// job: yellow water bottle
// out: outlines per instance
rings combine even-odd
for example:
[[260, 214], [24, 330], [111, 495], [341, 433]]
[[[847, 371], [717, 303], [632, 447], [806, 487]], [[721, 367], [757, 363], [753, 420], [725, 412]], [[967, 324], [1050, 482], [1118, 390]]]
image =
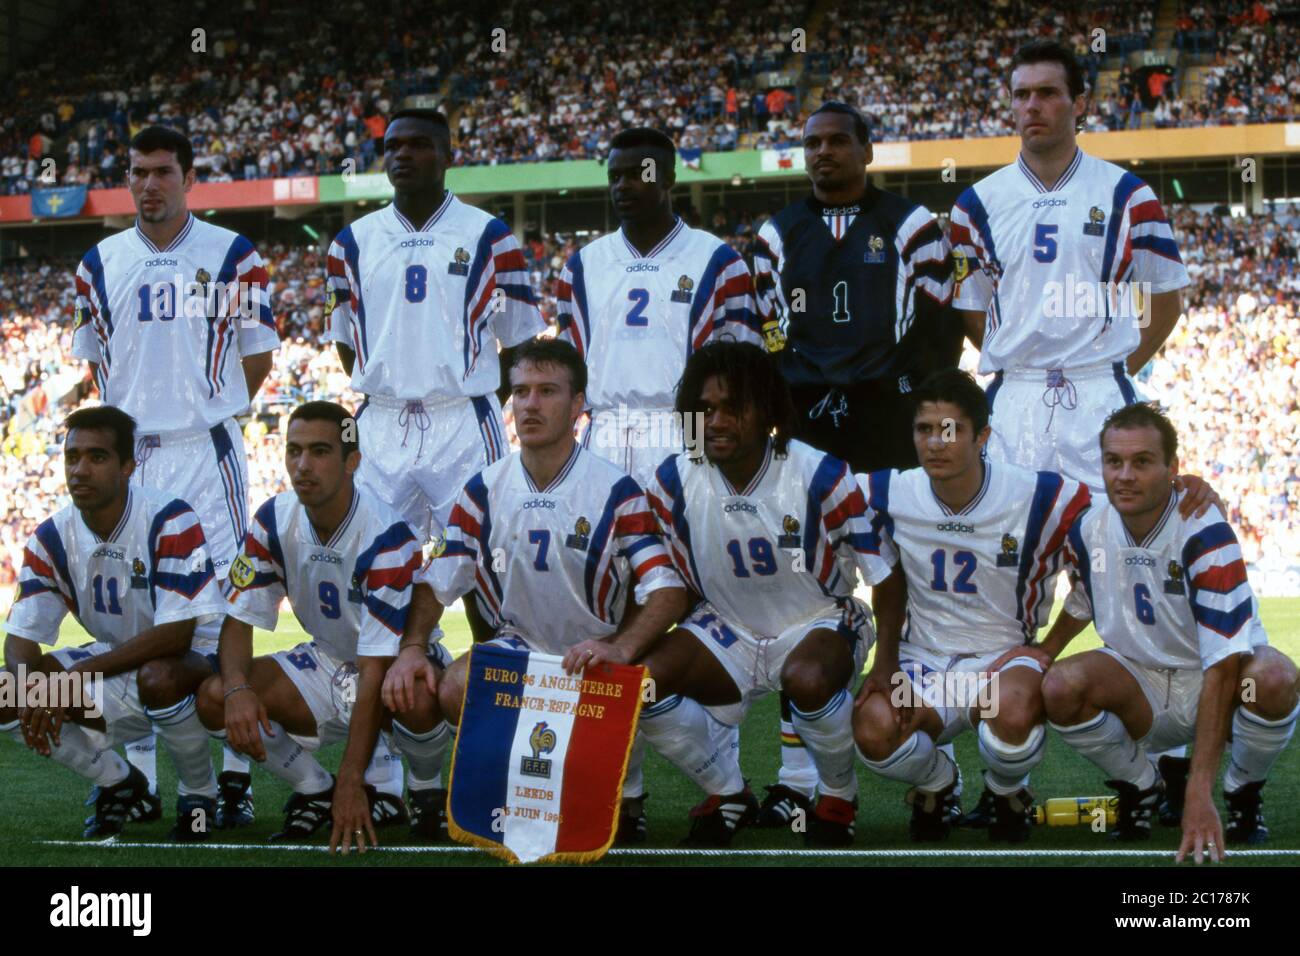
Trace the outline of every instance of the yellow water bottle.
[[1049, 826], [1068, 826], [1091, 825], [1096, 818], [1096, 810], [1100, 808], [1104, 809], [1107, 828], [1115, 825], [1118, 805], [1118, 796], [1053, 798], [1033, 808], [1033, 819], [1036, 824], [1045, 824]]

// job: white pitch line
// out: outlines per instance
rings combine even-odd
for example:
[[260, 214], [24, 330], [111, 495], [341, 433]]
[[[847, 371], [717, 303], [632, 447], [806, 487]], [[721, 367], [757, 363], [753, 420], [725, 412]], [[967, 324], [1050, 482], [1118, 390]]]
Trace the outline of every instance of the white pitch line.
[[[634, 857], [649, 856], [691, 858], [696, 857], [784, 857], [807, 858], [946, 858], [1034, 857], [1057, 858], [1121, 857], [1170, 858], [1174, 856], [1174, 850], [1136, 849], [815, 849], [739, 848], [711, 849], [670, 848], [620, 848], [610, 850], [608, 855]], [[260, 851], [329, 852], [327, 845], [142, 842], [121, 842], [111, 838], [103, 841], [52, 840], [36, 841], [39, 845], [90, 848], [127, 849], [198, 849], [218, 851]], [[430, 854], [463, 853], [486, 853], [477, 847], [463, 846], [379, 846], [367, 852]], [[1300, 857], [1300, 849], [1246, 849], [1227, 851], [1226, 855], [1232, 857]]]

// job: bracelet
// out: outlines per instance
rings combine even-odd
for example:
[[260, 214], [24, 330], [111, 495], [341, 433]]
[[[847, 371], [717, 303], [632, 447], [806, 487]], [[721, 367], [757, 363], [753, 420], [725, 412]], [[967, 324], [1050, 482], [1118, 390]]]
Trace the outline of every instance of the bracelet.
[[254, 690], [253, 686], [249, 683], [244, 683], [224, 692], [223, 699], [227, 699], [232, 695], [243, 690]]
[[399, 655], [401, 650], [410, 647], [415, 647], [420, 648], [422, 652], [427, 653], [427, 646], [422, 641], [414, 641], [410, 642], [404, 642], [399, 644]]

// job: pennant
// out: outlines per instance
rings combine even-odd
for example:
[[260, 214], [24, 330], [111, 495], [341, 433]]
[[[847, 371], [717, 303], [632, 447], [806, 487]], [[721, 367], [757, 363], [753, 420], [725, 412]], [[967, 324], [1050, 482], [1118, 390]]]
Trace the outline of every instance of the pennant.
[[452, 761], [448, 805], [449, 832], [456, 841], [482, 847], [509, 861], [527, 863], [543, 861], [590, 862], [600, 858], [611, 847], [617, 830], [623, 783], [640, 708], [644, 667], [598, 664], [575, 676], [564, 674], [561, 657], [479, 643], [471, 648], [466, 689]]

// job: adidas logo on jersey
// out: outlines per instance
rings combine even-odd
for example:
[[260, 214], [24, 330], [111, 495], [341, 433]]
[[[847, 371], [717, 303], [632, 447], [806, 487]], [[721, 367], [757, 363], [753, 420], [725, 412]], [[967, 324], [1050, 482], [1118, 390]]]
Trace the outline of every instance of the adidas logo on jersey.
[[399, 247], [404, 248], [428, 246], [432, 246], [436, 245], [436, 241], [428, 238], [413, 238], [401, 242]]
[[332, 554], [318, 552], [311, 555], [309, 559], [312, 562], [321, 562], [339, 565], [342, 565], [343, 561], [339, 556]]
[[654, 272], [657, 273], [660, 268], [657, 264], [649, 263], [644, 263], [638, 262], [626, 267], [626, 273]]
[[93, 553], [92, 557], [95, 558], [105, 557], [124, 561], [125, 555], [124, 551], [114, 549], [106, 546], [98, 549]]
[[175, 267], [179, 265], [178, 260], [164, 257], [148, 260], [143, 264], [146, 268], [162, 266], [170, 266]]
[[546, 499], [533, 499], [526, 502], [523, 506], [523, 510], [538, 508], [555, 509], [556, 505], [555, 501]]
[[1034, 209], [1049, 207], [1064, 207], [1068, 205], [1067, 200], [1056, 198], [1036, 200], [1032, 205]]
[[724, 513], [730, 513], [738, 511], [753, 514], [759, 513], [757, 507], [746, 502], [727, 503], [724, 507]]
[[1124, 566], [1130, 566], [1155, 567], [1157, 563], [1155, 559], [1145, 556], [1137, 555], [1124, 558]]
[[936, 525], [936, 530], [944, 532], [952, 532], [970, 534], [974, 534], [976, 529], [972, 526], [957, 522], [948, 522]]

